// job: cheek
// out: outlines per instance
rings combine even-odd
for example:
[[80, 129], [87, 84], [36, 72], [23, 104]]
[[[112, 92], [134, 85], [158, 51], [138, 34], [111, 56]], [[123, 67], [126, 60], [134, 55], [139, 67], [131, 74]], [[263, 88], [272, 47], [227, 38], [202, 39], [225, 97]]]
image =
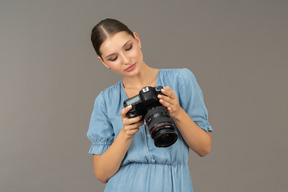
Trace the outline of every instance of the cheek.
[[142, 52], [140, 48], [135, 49], [132, 53], [131, 51], [131, 55], [133, 55], [133, 57], [140, 58], [138, 57], [142, 58]]
[[118, 66], [120, 66], [119, 62], [108, 62], [106, 63], [108, 67], [110, 67], [113, 71], [118, 69]]

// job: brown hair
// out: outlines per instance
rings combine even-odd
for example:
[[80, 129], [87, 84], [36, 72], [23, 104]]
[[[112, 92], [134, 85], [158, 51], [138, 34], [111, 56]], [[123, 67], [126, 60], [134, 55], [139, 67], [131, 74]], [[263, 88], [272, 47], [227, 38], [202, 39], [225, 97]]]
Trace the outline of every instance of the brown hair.
[[135, 38], [133, 33], [126, 25], [115, 19], [107, 18], [108, 19], [101, 20], [92, 30], [91, 34], [91, 38], [92, 44], [98, 56], [102, 57], [102, 55], [100, 51], [100, 47], [103, 42], [110, 36], [112, 36], [117, 33], [122, 31], [126, 31], [129, 34], [134, 38]]

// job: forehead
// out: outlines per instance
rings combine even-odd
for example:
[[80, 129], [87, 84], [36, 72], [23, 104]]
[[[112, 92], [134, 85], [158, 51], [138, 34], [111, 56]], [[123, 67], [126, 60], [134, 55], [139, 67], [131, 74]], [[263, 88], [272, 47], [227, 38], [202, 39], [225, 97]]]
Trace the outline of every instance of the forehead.
[[108, 55], [115, 52], [119, 51], [127, 41], [132, 40], [133, 40], [133, 37], [126, 32], [124, 31], [116, 33], [112, 36], [110, 36], [102, 43], [100, 47], [100, 51], [105, 58], [105, 55]]

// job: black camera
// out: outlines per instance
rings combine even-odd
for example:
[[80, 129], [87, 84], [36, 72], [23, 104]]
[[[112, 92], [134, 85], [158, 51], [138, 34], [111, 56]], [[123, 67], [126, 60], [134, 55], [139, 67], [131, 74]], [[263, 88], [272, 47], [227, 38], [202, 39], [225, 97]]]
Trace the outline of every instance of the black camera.
[[135, 96], [124, 101], [124, 107], [131, 105], [132, 109], [128, 111], [126, 115], [129, 119], [137, 116], [142, 115], [142, 120], [144, 117], [147, 125], [148, 125], [148, 129], [150, 133], [156, 147], [166, 147], [170, 146], [176, 142], [178, 138], [173, 122], [170, 116], [168, 110], [158, 101], [160, 100], [156, 97], [160, 94], [165, 95], [161, 92], [162, 86], [152, 87], [149, 86], [142, 88], [138, 95]]

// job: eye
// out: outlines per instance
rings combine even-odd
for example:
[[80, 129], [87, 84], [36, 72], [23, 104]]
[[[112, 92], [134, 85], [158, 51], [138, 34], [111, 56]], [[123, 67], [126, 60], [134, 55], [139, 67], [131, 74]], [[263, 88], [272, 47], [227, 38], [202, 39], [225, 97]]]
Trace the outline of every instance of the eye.
[[132, 43], [128, 48], [124, 49], [127, 51], [131, 50], [133, 46]]
[[117, 56], [113, 58], [108, 59], [111, 61], [116, 61], [116, 60], [118, 57]]

